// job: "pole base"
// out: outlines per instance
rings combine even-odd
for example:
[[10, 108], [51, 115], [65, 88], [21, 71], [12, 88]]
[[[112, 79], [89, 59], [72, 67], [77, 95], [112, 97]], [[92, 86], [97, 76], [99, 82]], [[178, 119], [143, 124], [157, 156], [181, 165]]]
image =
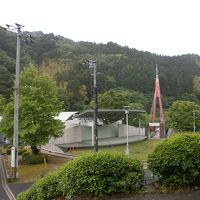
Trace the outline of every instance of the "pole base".
[[129, 147], [127, 146], [125, 151], [125, 155], [129, 155]]

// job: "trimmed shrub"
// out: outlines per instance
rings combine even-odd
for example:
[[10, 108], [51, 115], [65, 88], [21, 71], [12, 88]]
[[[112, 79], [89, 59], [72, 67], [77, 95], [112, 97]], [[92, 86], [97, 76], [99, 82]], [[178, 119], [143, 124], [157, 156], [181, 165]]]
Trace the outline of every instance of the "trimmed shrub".
[[31, 155], [31, 152], [25, 151], [27, 152], [22, 153], [21, 157], [22, 155], [22, 159], [24, 159], [30, 155]]
[[137, 160], [133, 159], [121, 154], [106, 153], [102, 153], [88, 154], [80, 157], [66, 164], [64, 168], [59, 171], [59, 182], [58, 186], [60, 191], [69, 198], [75, 195], [81, 196], [85, 196], [102, 197], [107, 194], [119, 193], [126, 192], [134, 192], [138, 191], [141, 187], [143, 183], [144, 174], [141, 163]]
[[29, 189], [24, 192], [20, 193], [17, 197], [17, 200], [50, 200], [54, 199], [60, 195], [61, 195], [59, 191], [57, 189], [58, 182], [57, 173], [50, 173], [52, 174], [48, 174], [48, 176], [39, 180], [32, 185]]
[[30, 152], [24, 152], [22, 155], [22, 163], [27, 164], [39, 164], [44, 162], [44, 158], [47, 162], [48, 159], [48, 156], [45, 154], [41, 154], [35, 155]]
[[40, 154], [36, 155], [32, 154], [30, 156], [29, 154], [27, 158], [28, 164], [39, 164], [44, 162], [44, 158], [47, 162], [47, 155]]
[[25, 148], [20, 148], [18, 152], [19, 155], [21, 155], [27, 151]]
[[142, 166], [140, 162], [136, 160], [123, 155], [118, 154], [104, 153], [96, 153], [82, 156], [74, 160], [69, 162], [62, 168], [58, 172], [53, 174], [49, 174], [48, 176], [37, 181], [26, 191], [19, 194], [16, 200], [45, 200], [56, 199], [56, 197], [61, 197], [65, 196], [69, 198], [73, 196], [85, 196], [102, 197], [107, 194], [119, 193], [126, 192], [135, 192], [139, 190], [143, 184], [144, 172], [142, 169]]
[[152, 154], [149, 155], [148, 162], [149, 167], [153, 172], [153, 174], [158, 176], [161, 184], [168, 187], [174, 186], [177, 187], [186, 187], [191, 186], [200, 185], [200, 135], [195, 133], [180, 133], [174, 135], [160, 143], [155, 149]]

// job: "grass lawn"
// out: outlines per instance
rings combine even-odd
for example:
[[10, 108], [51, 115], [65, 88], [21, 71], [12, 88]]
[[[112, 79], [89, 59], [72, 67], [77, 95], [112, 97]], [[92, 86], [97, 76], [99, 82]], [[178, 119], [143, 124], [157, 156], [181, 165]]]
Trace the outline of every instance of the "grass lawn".
[[[50, 172], [55, 171], [59, 168], [65, 163], [69, 161], [69, 159], [65, 158], [58, 157], [52, 156], [48, 156], [48, 161], [46, 165], [44, 163], [40, 164], [19, 165], [18, 170], [18, 178], [15, 182], [31, 182], [36, 180], [39, 178], [43, 177]], [[154, 149], [160, 141], [164, 140], [162, 139], [149, 139], [151, 140], [147, 140], [133, 143], [129, 144], [129, 149], [130, 157], [133, 157], [138, 159], [142, 161], [143, 160], [147, 160], [148, 156]], [[104, 151], [119, 152], [124, 153], [125, 151], [126, 145], [121, 145], [119, 146], [103, 147], [99, 148], [99, 151]], [[82, 149], [76, 149], [72, 151], [68, 152], [77, 155], [81, 155], [85, 153], [93, 152], [93, 148], [89, 148], [85, 149], [86, 148]], [[11, 176], [12, 172], [10, 165], [10, 156], [6, 156], [6, 162], [8, 171]]]
[[[147, 160], [148, 156], [154, 149], [160, 141], [164, 140], [162, 139], [149, 139], [151, 140], [147, 140], [133, 143], [129, 144], [129, 153], [130, 157], [132, 157], [136, 158], [140, 160]], [[101, 147], [100, 146], [99, 151], [104, 151], [119, 152], [124, 153], [125, 151], [126, 145], [121, 145], [117, 146], [105, 147]], [[92, 152], [93, 150], [93, 148], [86, 148], [82, 149], [76, 149], [68, 152], [74, 155], [78, 155], [78, 156], [82, 154]]]
[[[40, 164], [19, 165], [18, 170], [18, 177], [16, 181], [17, 182], [31, 182], [36, 180], [39, 178], [43, 177], [50, 172], [55, 171], [69, 161], [69, 159], [65, 158], [58, 157], [52, 156], [48, 156], [48, 161], [45, 166], [45, 164], [44, 163]], [[9, 174], [12, 175], [12, 171], [10, 165], [10, 156], [6, 156], [6, 163]]]

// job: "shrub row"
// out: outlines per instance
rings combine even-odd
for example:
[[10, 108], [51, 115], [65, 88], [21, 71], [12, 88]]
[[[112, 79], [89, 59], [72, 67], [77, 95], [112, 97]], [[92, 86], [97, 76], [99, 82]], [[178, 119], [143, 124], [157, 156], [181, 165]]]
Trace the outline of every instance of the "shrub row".
[[[11, 144], [6, 144], [8, 145], [4, 145], [4, 150], [6, 153], [6, 154], [10, 155], [11, 153], [11, 148], [14, 146]], [[23, 153], [27, 151], [26, 149], [22, 147], [23, 148], [19, 148], [18, 153], [20, 155], [24, 154]]]
[[32, 185], [29, 189], [24, 192], [20, 193], [17, 197], [17, 200], [51, 200], [61, 195], [61, 194], [57, 187], [59, 182], [58, 175], [57, 173], [53, 173], [49, 174], [44, 178], [40, 179]]
[[44, 160], [46, 161], [48, 160], [48, 156], [45, 154], [41, 154], [35, 155], [30, 152], [24, 152], [22, 155], [22, 162], [25, 164], [39, 164], [44, 162]]
[[144, 175], [141, 163], [138, 161], [120, 154], [106, 153], [97, 153], [95, 154], [88, 154], [80, 157], [68, 163], [61, 169], [57, 173], [51, 174], [33, 184], [33, 186], [26, 191], [17, 196], [17, 200], [44, 200], [52, 199], [59, 196], [65, 196], [69, 198], [75, 196], [84, 196], [101, 197], [107, 194], [119, 193], [124, 192], [134, 192], [139, 191], [143, 183]]
[[[101, 152], [102, 153], [89, 154], [82, 156], [68, 163], [57, 172], [37, 181], [33, 186], [26, 191], [17, 196], [17, 200], [46, 200], [54, 199], [57, 197], [65, 197], [70, 198], [76, 196], [80, 196], [102, 197], [107, 194], [133, 192], [139, 191], [143, 183], [144, 173], [140, 162], [125, 155]], [[161, 142], [149, 156], [148, 161], [149, 168], [153, 171], [153, 174], [158, 176], [161, 184], [168, 187], [181, 187], [200, 186], [200, 135], [192, 133], [180, 133], [182, 134], [177, 134]]]

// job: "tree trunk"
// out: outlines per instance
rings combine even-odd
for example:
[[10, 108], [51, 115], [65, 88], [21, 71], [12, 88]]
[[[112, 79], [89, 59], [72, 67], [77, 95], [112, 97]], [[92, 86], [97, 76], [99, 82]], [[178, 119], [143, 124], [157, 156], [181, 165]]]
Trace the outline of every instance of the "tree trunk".
[[38, 146], [31, 146], [32, 153], [35, 155], [36, 155], [41, 151], [36, 147]]

